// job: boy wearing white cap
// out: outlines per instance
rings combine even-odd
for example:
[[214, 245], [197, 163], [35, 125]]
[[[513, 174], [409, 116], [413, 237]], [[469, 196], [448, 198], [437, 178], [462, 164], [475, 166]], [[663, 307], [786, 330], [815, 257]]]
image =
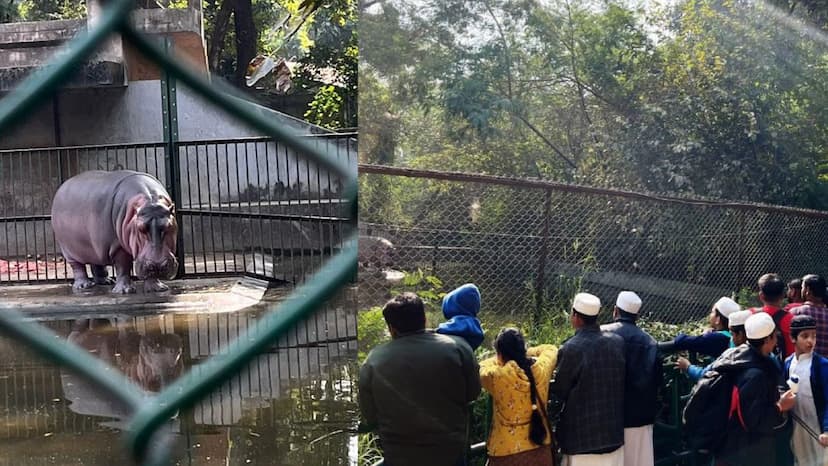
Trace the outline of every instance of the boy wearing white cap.
[[717, 466], [775, 466], [776, 460], [775, 429], [784, 423], [782, 413], [791, 409], [795, 402], [794, 394], [789, 390], [780, 397], [776, 382], [779, 378], [778, 367], [770, 357], [776, 346], [775, 324], [771, 316], [765, 313], [756, 313], [746, 319], [745, 328], [748, 343], [726, 352], [712, 364], [711, 369], [723, 375], [729, 375], [734, 383], [730, 415], [722, 444], [713, 452]]
[[597, 323], [600, 306], [599, 297], [585, 293], [579, 293], [574, 298], [570, 320], [577, 333], [563, 344], [558, 353], [558, 363], [550, 389], [550, 396], [564, 403], [564, 408], [557, 426], [557, 439], [564, 457], [563, 466], [624, 466], [624, 397], [625, 375], [624, 340], [619, 336], [609, 332], [602, 332]]
[[828, 456], [825, 451], [828, 446], [828, 413], [826, 407], [828, 400], [828, 359], [814, 351], [817, 341], [817, 321], [810, 315], [796, 315], [791, 322], [791, 336], [795, 345], [795, 352], [786, 360], [784, 377], [788, 382], [789, 387], [797, 394], [796, 402], [792, 411], [794, 422], [790, 443], [797, 466], [828, 466]]
[[[731, 337], [734, 347], [741, 345], [747, 341], [744, 324], [747, 318], [753, 314], [750, 310], [743, 310], [731, 314], [729, 319], [729, 326]], [[691, 365], [689, 360], [680, 356], [676, 363], [676, 368], [686, 373], [689, 379], [693, 382], [697, 382], [711, 367], [712, 363], [705, 367]]]
[[614, 313], [614, 322], [601, 326], [601, 330], [614, 333], [622, 337], [624, 341], [626, 368], [624, 393], [624, 466], [652, 466], [654, 462], [653, 441], [653, 425], [659, 409], [658, 392], [662, 377], [662, 365], [658, 352], [657, 341], [635, 324], [643, 302], [637, 294], [631, 291], [622, 291], [617, 297]]
[[709, 317], [709, 321], [712, 331], [706, 332], [699, 336], [692, 336], [681, 333], [672, 341], [658, 343], [659, 350], [663, 352], [692, 351], [713, 357], [719, 357], [726, 349], [734, 346], [731, 340], [731, 335], [728, 329], [730, 315], [741, 310], [739, 304], [727, 297], [722, 297], [713, 305]]

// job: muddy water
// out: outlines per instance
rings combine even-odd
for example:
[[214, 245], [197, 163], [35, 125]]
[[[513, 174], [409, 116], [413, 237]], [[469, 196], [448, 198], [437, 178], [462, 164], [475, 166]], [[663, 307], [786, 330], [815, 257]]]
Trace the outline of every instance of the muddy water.
[[[190, 410], [180, 412], [170, 425], [175, 443], [173, 465], [350, 465], [356, 463], [356, 443], [352, 434], [357, 416], [356, 397], [356, 309], [348, 299], [337, 299], [296, 327], [246, 368]], [[132, 465], [119, 443], [128, 413], [82, 379], [36, 356], [14, 341], [0, 340], [0, 465]], [[61, 338], [69, 340], [108, 362], [151, 395], [188, 371], [198, 371], [200, 364], [219, 352], [248, 326], [255, 325], [263, 306], [233, 312], [184, 312], [141, 315], [115, 313], [75, 316], [65, 313], [39, 320]]]

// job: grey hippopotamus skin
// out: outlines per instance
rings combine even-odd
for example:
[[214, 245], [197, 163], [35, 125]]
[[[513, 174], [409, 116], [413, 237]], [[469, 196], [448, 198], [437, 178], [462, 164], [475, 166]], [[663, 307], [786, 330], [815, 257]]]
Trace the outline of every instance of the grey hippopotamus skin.
[[[112, 293], [135, 293], [130, 275], [134, 261], [138, 279], [144, 279], [144, 291], [163, 291], [169, 289], [158, 278], [173, 278], [178, 268], [176, 257], [177, 224], [174, 205], [162, 184], [154, 177], [145, 173], [124, 170], [120, 171], [86, 171], [65, 181], [56, 192], [52, 206], [51, 221], [55, 236], [64, 257], [74, 272], [73, 290], [80, 291], [98, 284], [113, 284], [112, 279], [107, 276], [106, 265], [114, 265], [116, 274]], [[91, 281], [86, 272], [86, 264], [91, 265], [93, 276]]]

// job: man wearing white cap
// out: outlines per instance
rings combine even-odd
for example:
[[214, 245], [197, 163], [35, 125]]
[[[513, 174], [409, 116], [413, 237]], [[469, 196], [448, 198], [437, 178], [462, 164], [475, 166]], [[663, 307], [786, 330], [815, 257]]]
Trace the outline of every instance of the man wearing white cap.
[[727, 297], [721, 297], [713, 306], [709, 316], [709, 320], [712, 330], [699, 336], [692, 336], [681, 333], [672, 341], [658, 343], [659, 350], [663, 352], [685, 351], [692, 351], [713, 357], [718, 357], [728, 348], [733, 346], [730, 332], [728, 331], [729, 323], [728, 319], [731, 314], [741, 310], [739, 304]]
[[714, 453], [717, 466], [772, 466], [776, 464], [775, 429], [785, 422], [781, 412], [790, 410], [794, 405], [796, 396], [789, 390], [780, 397], [776, 382], [779, 378], [778, 367], [770, 357], [776, 346], [775, 324], [771, 316], [766, 313], [756, 313], [746, 319], [745, 328], [748, 343], [729, 350], [712, 364], [711, 370], [724, 375], [729, 373], [735, 388], [732, 398], [731, 413], [721, 446]]
[[[729, 327], [732, 341], [734, 346], [737, 347], [747, 342], [747, 337], [745, 331], [745, 321], [753, 314], [749, 309], [732, 313], [729, 317]], [[689, 360], [680, 356], [676, 363], [676, 368], [686, 373], [689, 379], [693, 382], [697, 382], [709, 370], [713, 363], [705, 367], [691, 365]], [[727, 349], [724, 354], [733, 349]]]
[[631, 291], [623, 291], [618, 294], [614, 311], [615, 322], [601, 326], [601, 330], [614, 333], [622, 337], [624, 341], [626, 370], [625, 374], [624, 401], [624, 466], [652, 466], [654, 462], [653, 441], [653, 425], [659, 410], [658, 391], [662, 377], [662, 364], [658, 354], [657, 342], [648, 334], [637, 326], [636, 322], [643, 302], [638, 295]]
[[599, 297], [585, 293], [579, 293], [574, 298], [570, 320], [576, 331], [575, 335], [563, 344], [558, 353], [558, 364], [550, 389], [550, 396], [563, 403], [564, 407], [557, 428], [557, 439], [564, 457], [563, 466], [624, 466], [624, 397], [625, 375], [624, 340], [619, 336], [609, 332], [602, 332], [597, 323], [600, 306]]

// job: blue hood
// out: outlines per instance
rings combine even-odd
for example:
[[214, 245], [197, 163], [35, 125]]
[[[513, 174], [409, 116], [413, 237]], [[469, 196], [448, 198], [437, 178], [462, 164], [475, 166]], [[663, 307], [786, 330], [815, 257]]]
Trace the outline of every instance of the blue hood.
[[477, 315], [480, 309], [481, 303], [481, 296], [478, 288], [473, 284], [465, 284], [448, 293], [443, 299], [442, 304], [442, 310], [445, 318], [450, 319], [456, 316], [469, 316], [473, 317]]
[[461, 337], [466, 340], [473, 350], [480, 346], [484, 339], [484, 333], [479, 320], [475, 317], [460, 315], [453, 318], [439, 325], [435, 332], [442, 334], [453, 335]]
[[465, 284], [445, 296], [442, 303], [442, 311], [447, 321], [439, 325], [437, 329], [437, 333], [460, 336], [467, 341], [473, 350], [480, 346], [484, 338], [484, 334], [480, 322], [476, 317], [480, 309], [480, 292], [474, 284]]

